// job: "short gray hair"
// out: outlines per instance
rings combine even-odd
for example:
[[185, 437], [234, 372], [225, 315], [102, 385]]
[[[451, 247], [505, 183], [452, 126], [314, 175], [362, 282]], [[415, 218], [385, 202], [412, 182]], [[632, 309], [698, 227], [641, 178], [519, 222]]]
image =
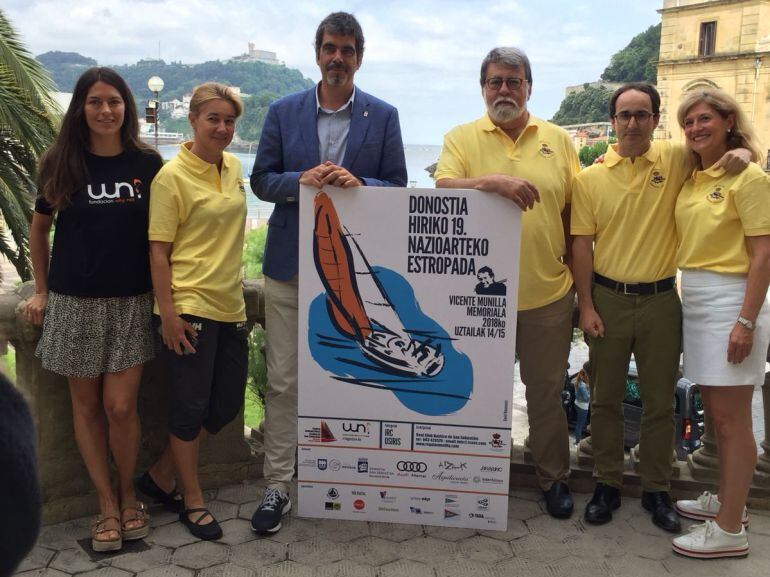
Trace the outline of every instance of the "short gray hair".
[[482, 62], [480, 74], [480, 83], [483, 88], [485, 84], [487, 68], [490, 63], [500, 64], [507, 67], [523, 68], [525, 72], [525, 77], [531, 89], [532, 83], [532, 73], [529, 59], [523, 50], [515, 47], [496, 47], [489, 52]]

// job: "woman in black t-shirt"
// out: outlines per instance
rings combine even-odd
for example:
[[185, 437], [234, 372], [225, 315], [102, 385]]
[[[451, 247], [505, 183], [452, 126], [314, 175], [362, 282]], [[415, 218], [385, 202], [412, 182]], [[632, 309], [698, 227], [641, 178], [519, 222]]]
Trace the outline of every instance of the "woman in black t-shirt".
[[[72, 400], [75, 438], [99, 498], [100, 514], [92, 526], [92, 548], [97, 551], [120, 550], [123, 540], [142, 539], [150, 530], [143, 504], [137, 501], [132, 480], [140, 441], [140, 425], [137, 413], [137, 396], [143, 364], [154, 356], [151, 322], [152, 297], [149, 270], [147, 230], [150, 183], [162, 165], [161, 157], [138, 139], [138, 122], [134, 100], [125, 81], [110, 68], [91, 68], [79, 78], [57, 139], [40, 162], [38, 193], [31, 229], [30, 244], [35, 280], [35, 293], [25, 304], [27, 320], [44, 326], [37, 352], [44, 368], [67, 377]], [[111, 485], [108, 466], [110, 451], [119, 474], [117, 495]], [[49, 235], [55, 214], [57, 222], [49, 266]]]

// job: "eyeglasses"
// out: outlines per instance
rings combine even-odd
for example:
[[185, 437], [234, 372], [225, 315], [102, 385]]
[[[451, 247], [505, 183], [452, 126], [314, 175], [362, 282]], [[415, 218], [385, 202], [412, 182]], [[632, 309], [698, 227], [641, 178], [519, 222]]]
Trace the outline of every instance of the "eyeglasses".
[[614, 117], [618, 123], [625, 125], [629, 124], [632, 118], [636, 120], [637, 124], [642, 124], [647, 122], [654, 114], [645, 110], [640, 110], [638, 111], [622, 111]]
[[485, 80], [485, 85], [491, 90], [498, 91], [502, 86], [504, 81], [509, 90], [513, 91], [521, 88], [521, 86], [528, 80], [515, 77], [509, 77], [504, 79], [500, 77], [492, 77]]
[[341, 51], [342, 56], [347, 58], [352, 57], [356, 54], [356, 50], [353, 46], [347, 45], [340, 47], [330, 42], [326, 42], [321, 47], [321, 51], [326, 55], [333, 56], [338, 50]]

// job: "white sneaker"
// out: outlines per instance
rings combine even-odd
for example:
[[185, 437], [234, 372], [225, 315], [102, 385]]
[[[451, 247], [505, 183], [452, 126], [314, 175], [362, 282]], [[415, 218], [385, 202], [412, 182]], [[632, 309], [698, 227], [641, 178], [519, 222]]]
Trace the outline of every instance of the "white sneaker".
[[[674, 507], [678, 514], [685, 517], [697, 520], [709, 520], [715, 518], [720, 508], [720, 503], [718, 499], [718, 495], [706, 491], [695, 500], [677, 500]], [[744, 507], [741, 521], [745, 528], [749, 528], [749, 518], [747, 509]]]
[[715, 521], [707, 520], [704, 524], [692, 526], [687, 534], [682, 535], [673, 539], [672, 546], [674, 552], [684, 556], [695, 558], [704, 558], [745, 557], [750, 551], [745, 528], [741, 527], [740, 533], [730, 533], [721, 529]]

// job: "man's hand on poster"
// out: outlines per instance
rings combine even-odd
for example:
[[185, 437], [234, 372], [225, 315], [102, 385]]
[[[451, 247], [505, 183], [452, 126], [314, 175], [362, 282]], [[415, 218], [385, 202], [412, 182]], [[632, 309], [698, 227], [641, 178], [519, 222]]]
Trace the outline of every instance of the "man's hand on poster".
[[475, 189], [499, 194], [511, 200], [523, 211], [525, 211], [534, 207], [535, 202], [540, 202], [540, 197], [539, 192], [533, 184], [525, 179], [501, 174], [492, 174], [481, 177], [475, 187]]
[[326, 184], [343, 188], [363, 186], [363, 183], [346, 169], [336, 165], [329, 161], [323, 163], [302, 173], [299, 180], [300, 185], [301, 184], [321, 189]]

